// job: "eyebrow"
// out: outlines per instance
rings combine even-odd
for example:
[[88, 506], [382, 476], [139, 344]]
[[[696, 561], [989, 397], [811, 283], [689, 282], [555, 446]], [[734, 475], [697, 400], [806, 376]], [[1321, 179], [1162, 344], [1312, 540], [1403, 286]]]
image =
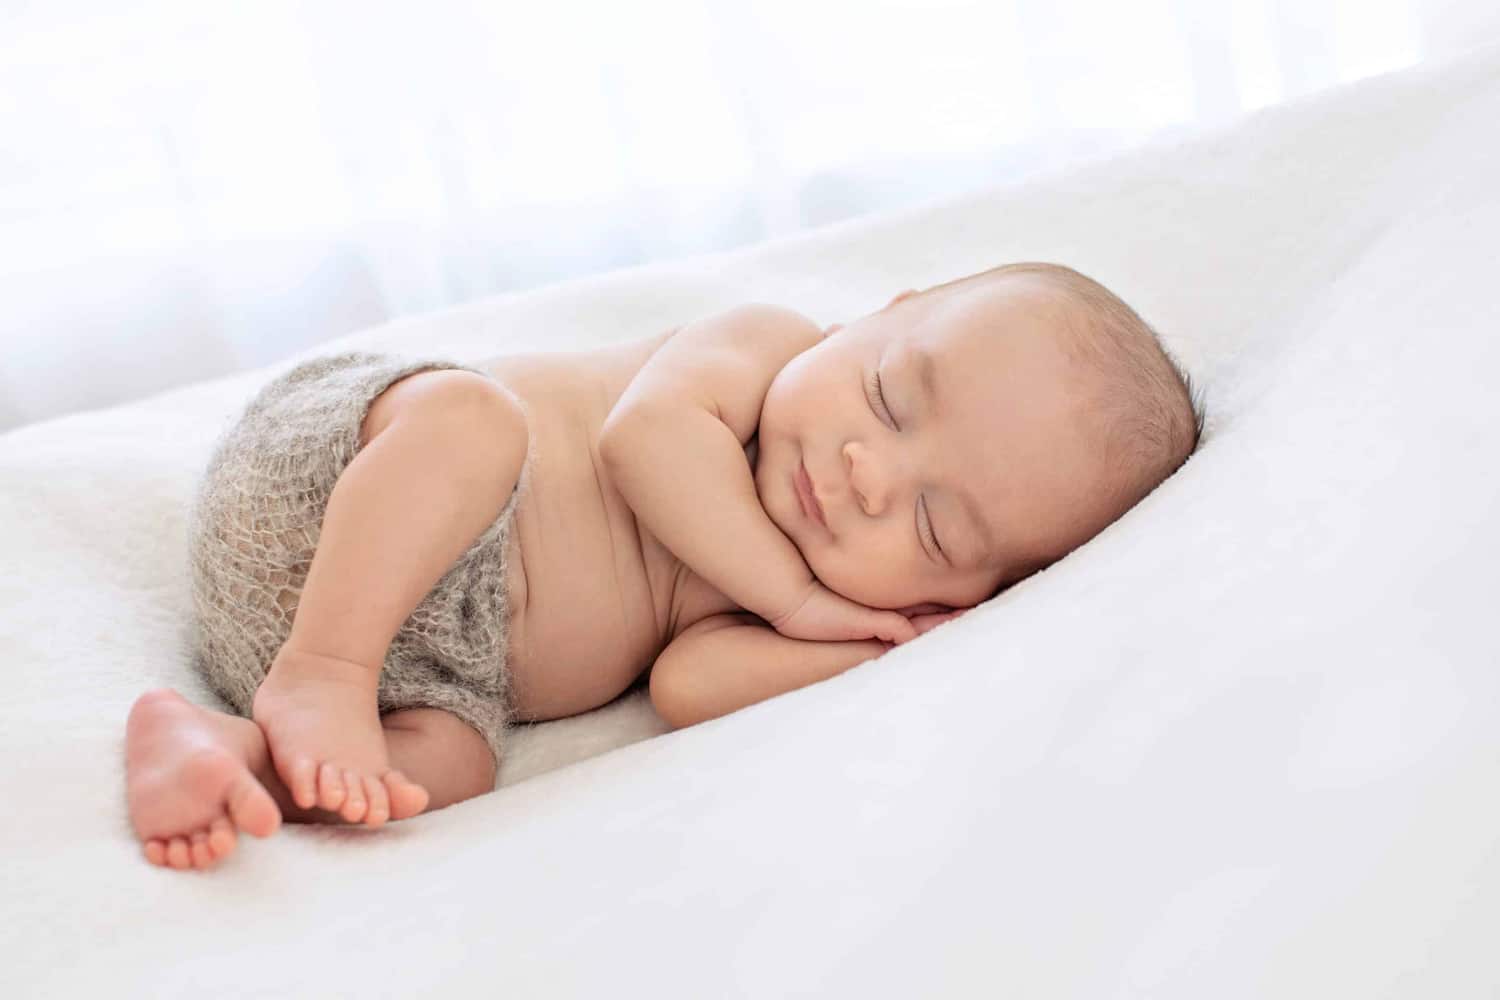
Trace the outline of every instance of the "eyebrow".
[[[976, 565], [982, 562], [985, 555], [993, 556], [996, 549], [994, 540], [976, 502], [967, 490], [957, 489], [956, 493], [970, 523], [969, 535], [977, 535], [981, 543], [980, 559], [971, 561]], [[937, 413], [937, 391], [936, 366], [931, 352], [921, 347], [914, 346], [911, 351], [915, 364], [920, 385], [923, 391], [924, 408], [930, 413]]]

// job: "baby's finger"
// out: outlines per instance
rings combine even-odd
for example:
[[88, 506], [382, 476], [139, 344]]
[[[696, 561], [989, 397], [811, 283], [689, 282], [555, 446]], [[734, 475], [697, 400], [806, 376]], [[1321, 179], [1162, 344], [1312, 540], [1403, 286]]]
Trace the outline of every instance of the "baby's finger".
[[877, 635], [886, 641], [893, 642], [899, 645], [916, 637], [918, 633], [911, 621], [899, 614], [886, 614], [881, 617], [881, 628], [877, 629]]

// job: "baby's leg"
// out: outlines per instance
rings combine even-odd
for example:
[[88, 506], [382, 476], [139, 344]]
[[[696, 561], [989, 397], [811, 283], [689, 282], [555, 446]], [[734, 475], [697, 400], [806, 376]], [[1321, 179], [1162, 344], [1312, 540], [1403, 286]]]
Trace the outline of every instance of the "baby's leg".
[[388, 790], [381, 779], [389, 768], [389, 751], [376, 706], [380, 673], [395, 633], [444, 574], [502, 512], [515, 488], [527, 447], [526, 425], [518, 404], [492, 381], [468, 372], [436, 371], [410, 376], [388, 389], [371, 407], [361, 435], [365, 444], [339, 477], [330, 497], [290, 633], [254, 696], [251, 716], [264, 730], [275, 768], [298, 807], [342, 810], [349, 802], [384, 812]]
[[485, 737], [454, 714], [437, 708], [415, 708], [389, 712], [382, 719], [393, 767], [426, 790], [430, 797], [425, 807], [429, 812], [494, 790], [498, 775], [495, 755]]
[[[263, 733], [254, 721], [196, 706], [168, 688], [142, 694], [133, 707], [126, 727], [127, 791], [130, 819], [151, 863], [181, 869], [211, 867], [234, 851], [238, 829], [262, 838], [274, 833], [283, 818], [292, 822], [352, 822], [358, 802], [348, 801], [342, 813], [298, 807], [274, 769]], [[450, 713], [433, 709], [392, 711], [383, 718], [393, 764], [389, 818], [400, 819], [492, 791], [495, 778], [494, 757], [485, 739]], [[431, 801], [418, 785], [431, 789]]]

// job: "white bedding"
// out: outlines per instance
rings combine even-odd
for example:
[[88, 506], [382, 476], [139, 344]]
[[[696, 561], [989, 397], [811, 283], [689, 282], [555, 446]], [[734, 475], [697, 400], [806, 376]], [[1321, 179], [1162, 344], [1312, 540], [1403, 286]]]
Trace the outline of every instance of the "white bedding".
[[497, 793], [375, 832], [289, 827], [267, 843], [245, 837], [231, 862], [208, 876], [155, 870], [142, 859], [125, 817], [121, 759], [124, 715], [139, 691], [166, 683], [213, 704], [187, 667], [185, 510], [214, 436], [261, 383], [294, 361], [125, 406], [28, 427], [0, 438], [0, 655], [5, 663], [0, 995], [256, 995], [1265, 997], [1486, 996], [1500, 988], [1500, 644], [1495, 635], [1500, 499], [1500, 47], [1450, 65], [1370, 80], [1203, 135], [1053, 176], [740, 252], [629, 271], [477, 303], [334, 342], [476, 359], [507, 350], [598, 344], [643, 335], [746, 299], [785, 302], [826, 323], [878, 307], [892, 293], [1018, 258], [1064, 261], [1110, 285], [1154, 323], [1204, 387], [1212, 419], [1203, 448], [1177, 476], [1081, 551], [964, 618], [833, 680], [668, 736], [638, 694], [601, 712], [522, 733]]

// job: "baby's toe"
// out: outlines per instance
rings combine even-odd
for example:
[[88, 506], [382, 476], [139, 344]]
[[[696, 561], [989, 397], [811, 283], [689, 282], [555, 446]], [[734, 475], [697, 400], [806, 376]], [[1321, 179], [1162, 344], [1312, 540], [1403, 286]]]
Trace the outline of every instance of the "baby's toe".
[[318, 770], [318, 807], [328, 811], [338, 811], [343, 804], [347, 795], [344, 771], [325, 761]]
[[191, 867], [191, 856], [187, 839], [182, 836], [175, 836], [170, 839], [167, 846], [167, 861], [170, 867], [175, 869], [184, 870]]
[[346, 770], [343, 775], [347, 791], [347, 797], [340, 814], [348, 822], [357, 823], [364, 819], [368, 806], [361, 777], [351, 771]]
[[423, 787], [414, 783], [399, 771], [393, 769], [383, 776], [389, 798], [391, 819], [398, 820], [417, 815], [425, 809], [429, 800], [429, 795]]
[[368, 803], [368, 807], [364, 820], [365, 825], [372, 827], [381, 826], [389, 817], [389, 802], [384, 782], [379, 778], [367, 775], [362, 778], [363, 785]]
[[201, 870], [212, 866], [215, 860], [209, 841], [208, 830], [198, 830], [191, 836], [189, 848], [193, 867]]
[[280, 808], [265, 787], [247, 771], [241, 774], [239, 779], [229, 792], [227, 799], [229, 816], [234, 827], [261, 838], [268, 837], [278, 829], [281, 821]]
[[165, 842], [158, 838], [151, 838], [144, 843], [144, 853], [150, 863], [157, 866], [166, 866], [167, 856], [167, 847]]
[[208, 833], [209, 844], [216, 860], [222, 860], [233, 852], [237, 840], [233, 825], [227, 817], [220, 817], [211, 824]]
[[302, 809], [311, 809], [317, 805], [318, 797], [316, 763], [310, 758], [303, 755], [298, 755], [292, 759], [281, 775], [296, 804]]

